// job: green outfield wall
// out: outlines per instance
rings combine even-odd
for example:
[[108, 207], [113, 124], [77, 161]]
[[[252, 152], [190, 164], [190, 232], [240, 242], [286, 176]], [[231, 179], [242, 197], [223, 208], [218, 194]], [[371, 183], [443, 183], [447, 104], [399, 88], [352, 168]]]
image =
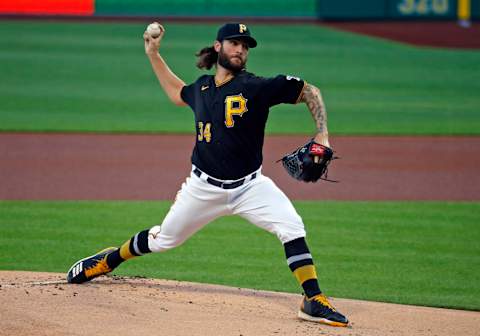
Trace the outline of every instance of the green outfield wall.
[[[318, 18], [325, 19], [345, 20], [354, 19], [390, 19], [399, 20], [422, 19], [450, 19], [452, 20], [457, 18], [458, 0], [365, 0], [361, 1], [351, 0], [318, 0]], [[480, 7], [480, 0], [469, 0], [472, 8]], [[476, 13], [478, 18], [478, 10]]]
[[149, 16], [153, 15], [182, 16], [240, 16], [283, 17], [309, 17], [314, 18], [316, 15], [316, 0], [298, 0], [294, 1], [288, 0], [263, 1], [253, 0], [244, 0], [238, 3], [226, 0], [200, 0], [196, 1], [188, 0], [178, 0], [174, 1], [162, 0], [97, 0], [95, 15], [136, 15]]
[[476, 20], [480, 19], [480, 1], [473, 1], [471, 4], [471, 9], [472, 17], [478, 19]]
[[480, 0], [311, 0], [263, 0], [244, 0], [240, 2], [232, 2], [228, 0], [63, 0], [2, 0], [0, 4], [0, 14], [23, 15], [56, 15], [103, 16], [183, 17], [271, 17], [289, 19], [353, 20], [372, 19], [381, 20], [438, 19], [453, 20], [458, 17], [459, 2], [467, 1], [471, 16], [476, 19], [480, 18]]

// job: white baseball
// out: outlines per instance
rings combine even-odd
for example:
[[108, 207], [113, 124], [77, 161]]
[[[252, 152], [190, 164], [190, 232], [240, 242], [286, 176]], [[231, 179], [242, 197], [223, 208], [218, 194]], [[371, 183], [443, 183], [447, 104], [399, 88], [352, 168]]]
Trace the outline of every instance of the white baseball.
[[151, 36], [155, 38], [161, 35], [161, 29], [159, 24], [157, 23], [152, 23], [148, 25], [147, 29], [147, 33]]

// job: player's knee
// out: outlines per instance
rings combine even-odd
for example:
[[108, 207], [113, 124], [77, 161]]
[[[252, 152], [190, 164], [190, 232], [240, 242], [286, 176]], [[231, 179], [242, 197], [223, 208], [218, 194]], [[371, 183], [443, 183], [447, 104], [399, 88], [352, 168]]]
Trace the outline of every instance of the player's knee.
[[163, 252], [167, 250], [172, 249], [182, 244], [186, 240], [179, 237], [166, 235], [167, 234], [162, 233], [162, 229], [160, 225], [152, 227], [149, 231], [148, 244], [151, 251], [154, 252]]
[[305, 237], [306, 233], [304, 229], [297, 229], [299, 230], [294, 230], [282, 231], [278, 232], [277, 235], [278, 239], [284, 244], [288, 242], [296, 239]]
[[276, 226], [276, 231], [275, 233], [280, 241], [283, 243], [285, 243], [301, 237], [305, 237], [306, 235], [304, 224], [300, 216], [299, 217], [295, 212], [295, 216], [291, 216], [289, 220], [282, 223]]

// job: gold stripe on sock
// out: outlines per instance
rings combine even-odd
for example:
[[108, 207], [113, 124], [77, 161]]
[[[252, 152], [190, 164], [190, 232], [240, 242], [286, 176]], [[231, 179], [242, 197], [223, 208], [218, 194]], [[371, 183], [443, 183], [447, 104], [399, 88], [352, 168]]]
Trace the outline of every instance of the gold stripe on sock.
[[314, 265], [305, 265], [298, 268], [293, 272], [297, 280], [300, 284], [301, 285], [306, 281], [312, 279], [317, 279], [317, 275], [316, 273], [315, 266]]
[[131, 253], [129, 248], [131, 239], [130, 239], [124, 243], [120, 248], [120, 255], [122, 259], [127, 260], [132, 258], [136, 256]]

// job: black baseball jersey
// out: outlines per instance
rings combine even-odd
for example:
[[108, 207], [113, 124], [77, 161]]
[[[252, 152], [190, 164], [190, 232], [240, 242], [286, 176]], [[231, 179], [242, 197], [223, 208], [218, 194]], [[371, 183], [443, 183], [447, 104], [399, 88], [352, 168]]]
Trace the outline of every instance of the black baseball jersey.
[[271, 78], [258, 77], [251, 73], [243, 71], [230, 80], [217, 86], [213, 75], [206, 75], [199, 77], [196, 82], [184, 87], [181, 92], [181, 97], [194, 111], [197, 139], [191, 158], [193, 164], [208, 175], [221, 180], [232, 180], [239, 179], [257, 170], [262, 164], [262, 149], [264, 141], [264, 131], [270, 107], [282, 103], [296, 103], [301, 95], [305, 82], [299, 78], [281, 75]]

